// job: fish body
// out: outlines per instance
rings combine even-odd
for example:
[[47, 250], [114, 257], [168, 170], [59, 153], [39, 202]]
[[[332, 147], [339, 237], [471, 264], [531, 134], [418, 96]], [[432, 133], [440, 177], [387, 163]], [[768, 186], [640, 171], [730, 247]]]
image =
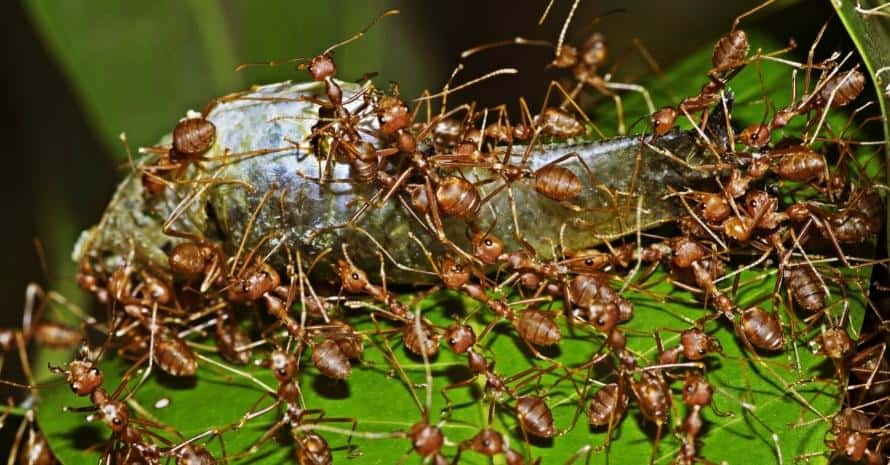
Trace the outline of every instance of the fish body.
[[[320, 122], [319, 101], [324, 99], [324, 83], [280, 83], [256, 87], [234, 98], [218, 101], [205, 117], [217, 127], [216, 141], [201, 163], [191, 166], [175, 187], [156, 195], [144, 191], [138, 170], [122, 181], [99, 224], [84, 232], [74, 251], [74, 260], [99, 260], [106, 266], [115, 266], [130, 258], [144, 265], [166, 270], [168, 251], [188, 235], [222, 243], [229, 254], [256, 248], [276, 266], [284, 268], [289, 252], [299, 251], [308, 258], [327, 250], [333, 251], [312, 270], [314, 276], [333, 280], [332, 264], [340, 255], [344, 243], [354, 263], [371, 273], [379, 269], [379, 251], [382, 247], [402, 268], [387, 265], [387, 279], [394, 283], [432, 283], [435, 278], [406, 269], [432, 269], [422, 247], [408, 236], [411, 232], [436, 257], [444, 246], [417, 221], [396, 196], [378, 208], [372, 205], [353, 227], [337, 227], [347, 223], [357, 209], [382, 189], [378, 184], [353, 182], [350, 165], [341, 159], [327, 165], [309, 136]], [[661, 137], [641, 136], [537, 145], [526, 160], [530, 173], [556, 160], [579, 178], [584, 187], [571, 201], [557, 202], [535, 191], [535, 179], [523, 178], [510, 184], [522, 237], [545, 260], [559, 241], [568, 249], [578, 250], [675, 219], [682, 212], [679, 202], [666, 196], [673, 190], [703, 183], [713, 174], [694, 167], [708, 161], [707, 151], [694, 132], [673, 131]], [[522, 247], [515, 232], [509, 190], [502, 189], [482, 205], [474, 225], [501, 237], [509, 251]], [[483, 198], [505, 182], [487, 166], [453, 170], [477, 185]], [[449, 240], [469, 251], [468, 221], [446, 216], [443, 226]], [[361, 97], [349, 102], [353, 94], [372, 91], [371, 86], [340, 82], [348, 108], [361, 116]], [[359, 119], [364, 133], [373, 134], [379, 124], [371, 111]], [[526, 147], [512, 146], [510, 163], [520, 164]], [[181, 213], [170, 225], [177, 235], [164, 231], [163, 224], [178, 209]], [[140, 161], [140, 167], [156, 160], [150, 156]], [[374, 136], [366, 136], [370, 142], [381, 145]], [[381, 169], [393, 169], [392, 161]], [[169, 135], [160, 145], [169, 144]]]

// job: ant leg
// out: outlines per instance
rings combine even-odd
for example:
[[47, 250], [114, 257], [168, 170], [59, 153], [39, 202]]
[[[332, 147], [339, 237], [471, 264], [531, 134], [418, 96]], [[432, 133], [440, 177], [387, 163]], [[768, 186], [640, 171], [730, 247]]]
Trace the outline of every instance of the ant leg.
[[23, 335], [21, 331], [16, 331], [15, 336], [16, 344], [22, 366], [22, 370], [29, 385], [29, 388], [34, 396], [38, 398], [37, 385], [33, 377], [33, 374], [31, 370], [25, 342]]
[[[539, 113], [542, 113], [546, 109], [552, 92], [554, 88], [564, 96], [564, 100], [560, 107], [564, 109], [567, 105], [572, 107], [578, 115], [580, 115], [586, 124], [593, 128], [599, 137], [605, 139], [606, 137], [604, 133], [594, 124], [570, 94], [558, 81], [550, 81]], [[526, 161], [524, 157], [523, 163]]]
[[358, 446], [352, 444], [352, 440], [354, 436], [359, 422], [355, 418], [341, 417], [324, 417], [324, 411], [319, 409], [313, 409], [311, 410], [307, 410], [307, 413], [314, 411], [322, 413], [320, 417], [312, 421], [313, 424], [326, 423], [350, 423], [351, 425], [350, 434], [347, 434], [348, 438], [346, 444], [348, 457], [352, 458], [360, 456], [362, 454]]
[[533, 255], [537, 255], [533, 246], [525, 240], [520, 230], [517, 209], [512, 187], [507, 187], [507, 191], [510, 204], [514, 232], [518, 243], [529, 252]]
[[26, 427], [32, 426], [33, 421], [33, 411], [29, 410], [16, 432], [12, 445], [9, 452], [9, 459], [8, 464], [13, 464], [18, 456], [18, 450], [21, 445]]
[[583, 446], [579, 449], [566, 461], [564, 465], [573, 465], [582, 455], [585, 456], [584, 464], [589, 465], [592, 454], [595, 448], [588, 444]]
[[658, 452], [659, 445], [661, 437], [663, 422], [659, 421], [660, 422], [656, 422], [656, 435], [654, 443], [652, 452], [650, 456], [649, 465], [653, 465]]
[[279, 430], [288, 424], [288, 418], [283, 418], [278, 421], [248, 448], [243, 451], [242, 452], [229, 457], [230, 460], [235, 460], [255, 454], [260, 450], [260, 447], [275, 436]]
[[440, 391], [441, 394], [446, 401], [446, 409], [442, 413], [443, 418], [448, 418], [451, 416], [453, 408], [453, 403], [446, 393], [447, 391], [471, 385], [476, 381], [478, 375], [475, 375], [470, 378], [466, 380], [457, 382], [447, 386], [443, 387]]

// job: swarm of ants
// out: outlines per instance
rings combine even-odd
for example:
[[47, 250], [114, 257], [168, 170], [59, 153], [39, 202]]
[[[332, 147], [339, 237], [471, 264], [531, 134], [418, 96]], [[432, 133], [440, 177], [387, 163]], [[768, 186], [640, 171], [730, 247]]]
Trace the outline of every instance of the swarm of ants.
[[[300, 465], [348, 461], [365, 453], [355, 441], [394, 443], [400, 454], [439, 464], [495, 458], [511, 465], [541, 462], [535, 454], [571, 436], [589, 439], [563, 454], [569, 464], [622, 454], [623, 423], [640, 420], [652, 463], [716, 463], [703, 452], [724, 413], [715, 400], [724, 399], [770, 432], [770, 455], [784, 464], [782, 435], [756, 414], [757, 405], [712, 382], [729, 365], [764, 374], [777, 385], [788, 408], [802, 412], [800, 423], [823, 425], [822, 450], [798, 451], [797, 461], [821, 456], [871, 464], [886, 464], [890, 446], [884, 312], [868, 300], [868, 271], [887, 267], [868, 253], [884, 224], [883, 187], [874, 176], [883, 145], [854, 138], [867, 77], [847, 54], [814, 60], [815, 42], [803, 63], [783, 57], [787, 50], [753, 53], [740, 21], [765, 5], [741, 15], [714, 46], [711, 69], [702, 71], [700, 92], [657, 110], [643, 87], [614, 81], [603, 69], [610, 53], [604, 36], [595, 33], [578, 46], [563, 42], [571, 13], [556, 45], [519, 38], [466, 51], [465, 58], [503, 44], [553, 47], [552, 68], [563, 71], [569, 85], [554, 81], [541, 109], [533, 114], [521, 100], [522, 115], [512, 120], [506, 106], [480, 109], [468, 104], [448, 109], [447, 96], [476, 82], [515, 72], [508, 67], [409, 102], [398, 93], [339, 81], [333, 51], [361, 37], [367, 29], [297, 66], [313, 83], [265, 86], [221, 98], [174, 124], [169, 143], [147, 148], [100, 224], [78, 245], [78, 283], [106, 309], [102, 320], [86, 315], [58, 294], [30, 286], [23, 326], [0, 331], [0, 348], [23, 359], [26, 382], [3, 381], [39, 399], [45, 386], [34, 381], [28, 368], [28, 345], [78, 349], [73, 361], [51, 369], [72, 392], [62, 413], [106, 425], [105, 440], [89, 447], [107, 464], [206, 464], [258, 461], [270, 450], [285, 447]], [[140, 389], [154, 380], [200, 380], [205, 373], [263, 391], [239, 416], [185, 432], [152, 416], [137, 400]], [[387, 396], [387, 389], [409, 392], [419, 412], [390, 429], [346, 411], [312, 405], [310, 379], [346, 387], [358, 375], [383, 372], [387, 385], [348, 396]], [[740, 71], [766, 62], [788, 67], [795, 83], [789, 104], [777, 109], [762, 99], [763, 121], [738, 128], [731, 81]], [[35, 408], [26, 408], [8, 463], [49, 464], [57, 462], [35, 422]], [[615, 105], [620, 137], [598, 142], [599, 130], [575, 102], [582, 92], [597, 92]], [[248, 120], [251, 110], [278, 129], [290, 119], [297, 128], [251, 144], [232, 145], [231, 115]], [[641, 308], [639, 295], [695, 310], [676, 317], [677, 325], [643, 332], [635, 324], [664, 309]], [[627, 136], [622, 97], [624, 91], [640, 92], [650, 108], [642, 135]], [[831, 405], [844, 405], [839, 412], [822, 412], [808, 392], [810, 386], [827, 386]], [[83, 321], [77, 328], [46, 317], [49, 305], [67, 309]], [[620, 159], [630, 175], [626, 180], [609, 180], [599, 161]], [[461, 370], [445, 384], [432, 372], [449, 359]], [[803, 371], [809, 356], [829, 367], [822, 378]], [[482, 423], [466, 420], [466, 399], [481, 407]], [[402, 296], [392, 286], [414, 283], [433, 286]], [[717, 336], [722, 330], [743, 356], [731, 356]], [[774, 289], [753, 299], [744, 294], [752, 284]], [[877, 323], [860, 335], [861, 313]], [[232, 439], [257, 430], [246, 444]], [[512, 342], [511, 356], [495, 340]], [[828, 115], [845, 114], [839, 127]], [[560, 224], [537, 225], [557, 216]]]

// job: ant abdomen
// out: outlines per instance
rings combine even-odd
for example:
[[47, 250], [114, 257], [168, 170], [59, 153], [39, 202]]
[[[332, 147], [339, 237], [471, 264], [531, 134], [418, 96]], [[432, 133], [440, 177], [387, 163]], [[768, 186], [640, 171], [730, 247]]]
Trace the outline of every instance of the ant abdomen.
[[424, 322], [419, 322], [420, 330], [418, 333], [416, 323], [412, 322], [407, 322], [402, 330], [402, 339], [406, 349], [416, 355], [420, 356], [425, 354], [426, 357], [435, 357], [439, 351], [439, 340], [441, 336], [435, 332], [431, 326]]
[[351, 365], [347, 357], [340, 348], [336, 341], [331, 339], [327, 339], [322, 342], [313, 348], [312, 359], [315, 366], [326, 376], [333, 379], [342, 380], [347, 379], [351, 372]]
[[330, 449], [325, 439], [321, 436], [313, 432], [307, 432], [303, 437], [298, 439], [298, 445], [295, 452], [296, 459], [299, 465], [332, 465], [333, 461]]
[[553, 320], [548, 312], [534, 309], [529, 309], [521, 313], [517, 327], [517, 329], [521, 338], [532, 344], [540, 346], [550, 346], [558, 343], [561, 337], [559, 326]]
[[436, 200], [440, 209], [445, 215], [466, 218], [472, 218], [476, 216], [481, 205], [481, 198], [477, 189], [469, 182], [459, 177], [451, 176], [444, 179], [439, 185], [436, 191]]
[[553, 418], [552, 414], [546, 403], [542, 398], [535, 396], [522, 396], [517, 400], [516, 413], [518, 420], [523, 431], [534, 436], [545, 438], [552, 437], [555, 433]]
[[602, 387], [591, 397], [588, 412], [588, 423], [593, 426], [605, 426], [611, 424], [617, 424], [622, 418], [629, 402], [629, 398], [625, 390], [617, 383], [609, 383]]
[[187, 118], [177, 124], [173, 131], [173, 148], [175, 152], [189, 158], [196, 157], [202, 155], [212, 147], [216, 139], [216, 127], [212, 122], [206, 119], [200, 117], [198, 118]]
[[748, 41], [746, 33], [740, 29], [736, 29], [720, 38], [715, 45], [714, 51], [712, 57], [712, 63], [715, 69], [719, 72], [728, 71], [743, 64], [747, 56], [750, 47]]
[[800, 307], [808, 312], [813, 313], [820, 310], [824, 307], [827, 294], [822, 282], [815, 269], [810, 264], [801, 264], [798, 266], [790, 267], [785, 269], [784, 277], [795, 301]]
[[740, 328], [745, 338], [754, 346], [761, 349], [772, 351], [778, 351], [783, 349], [785, 344], [785, 339], [783, 330], [778, 316], [758, 307], [752, 307], [742, 312], [740, 322]]
[[155, 354], [155, 361], [162, 370], [174, 376], [181, 377], [187, 377], [196, 375], [198, 365], [196, 356], [193, 350], [180, 338], [173, 336], [166, 337], [156, 341]]
[[535, 189], [541, 194], [555, 201], [561, 201], [570, 200], [578, 196], [584, 187], [579, 178], [570, 170], [564, 167], [554, 164], [550, 164], [538, 169], [535, 173]]

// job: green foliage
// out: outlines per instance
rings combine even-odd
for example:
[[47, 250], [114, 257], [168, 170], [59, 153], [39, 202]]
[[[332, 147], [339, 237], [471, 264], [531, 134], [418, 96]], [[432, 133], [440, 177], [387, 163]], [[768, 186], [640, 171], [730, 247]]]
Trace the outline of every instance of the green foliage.
[[[884, 125], [885, 147], [890, 149], [890, 120], [888, 112], [887, 94], [890, 88], [882, 88], [883, 83], [887, 81], [886, 74], [875, 74], [883, 69], [882, 73], [886, 73], [886, 67], [890, 66], [890, 17], [886, 8], [882, 8], [881, 2], [870, 0], [858, 1], [860, 2], [842, 1], [832, 1], [833, 6], [858, 50], [861, 58], [865, 65], [872, 79], [883, 117]], [[870, 15], [857, 11], [857, 4], [861, 10], [869, 11], [874, 10], [876, 14]], [[885, 167], [890, 170], [890, 162]], [[888, 225], [890, 225], [890, 214], [888, 216]], [[889, 170], [886, 177], [890, 179]]]
[[[836, 388], [831, 380], [834, 367], [799, 341], [781, 355], [758, 355], [745, 347], [727, 320], [717, 319], [705, 328], [719, 339], [725, 353], [707, 358], [708, 378], [716, 389], [715, 406], [728, 416], [718, 416], [715, 410], [706, 410], [702, 454], [715, 462], [775, 463], [776, 455], [771, 434], [777, 434], [785, 464], [797, 455], [824, 450], [823, 438], [829, 424], [823, 418], [837, 410]], [[143, 408], [149, 416], [189, 437], [214, 428], [222, 429], [228, 454], [244, 451], [278, 419], [272, 413], [250, 421], [239, 431], [229, 430], [264, 394], [260, 384], [203, 361], [194, 380], [175, 379], [156, 372], [139, 388], [129, 405]], [[359, 432], [402, 432], [421, 419], [419, 408], [397, 370], [382, 356], [384, 340], [367, 318], [357, 317], [370, 341], [362, 367], [356, 367], [348, 382], [336, 383], [325, 378], [309, 363], [301, 369], [300, 384], [308, 406], [325, 409], [327, 416], [356, 418]], [[635, 307], [635, 316], [626, 326], [631, 350], [650, 362], [657, 355], [653, 334], [658, 329], [667, 348], [677, 344], [678, 335], [667, 330], [688, 328], [690, 321], [711, 312], [685, 292], [676, 292], [659, 272], [627, 293]], [[111, 434], [100, 422], [86, 423], [83, 414], [61, 412], [63, 406], [89, 406], [87, 399], [76, 399], [64, 384], [43, 392], [38, 420], [63, 463], [91, 463], [97, 459], [101, 449], [88, 449]], [[528, 385], [523, 392], [541, 391], [553, 411], [558, 430], [570, 428], [574, 415], [581, 413], [575, 428], [552, 442], [534, 442], [532, 455], [545, 457], [545, 463], [563, 463], [584, 445], [601, 446], [606, 438], [605, 430], [586, 427], [586, 401], [579, 413], [578, 393], [557, 370]], [[620, 423], [609, 451], [594, 454], [592, 463], [646, 463], [651, 451], [655, 428], [632, 403], [628, 416]], [[453, 415], [444, 424], [445, 435], [455, 443], [471, 437], [485, 421], [487, 403], [481, 398], [482, 384], [449, 392], [454, 404]], [[531, 367], [536, 362], [504, 321], [484, 343], [497, 360], [497, 372], [510, 375]], [[578, 366], [603, 349], [603, 337], [588, 329], [562, 327], [564, 338], [554, 356], [568, 366]], [[439, 389], [469, 376], [464, 359], [445, 349], [430, 362], [433, 376], [433, 421], [446, 406]], [[478, 303], [440, 292], [422, 303], [424, 315], [436, 323], [446, 324], [478, 308]], [[349, 463], [393, 463], [410, 446], [406, 439], [357, 439], [353, 440], [363, 454]], [[742, 273], [737, 297], [742, 306], [772, 294], [775, 273]], [[685, 411], [677, 394], [669, 423], [665, 425], [656, 463], [669, 463], [680, 445], [672, 432], [682, 421]], [[408, 355], [398, 343], [392, 349], [423, 404], [425, 379], [423, 360]], [[861, 289], [852, 289], [846, 300], [837, 286], [831, 286], [836, 299], [828, 311], [840, 317], [843, 299], [849, 303], [854, 326], [861, 324], [864, 304]], [[495, 426], [502, 432], [510, 432], [513, 444], [524, 444], [510, 410], [511, 400], [498, 405]], [[264, 447], [259, 454], [244, 459], [244, 463], [288, 463], [291, 446]], [[116, 357], [102, 364], [108, 386], [115, 386], [130, 363]], [[345, 464], [347, 437], [341, 433], [325, 433], [337, 461]], [[610, 372], [605, 362], [593, 372], [600, 374], [586, 387], [577, 373], [578, 389], [595, 392], [598, 383], [612, 381], [601, 374]], [[269, 370], [259, 367], [238, 367], [273, 388], [277, 385]], [[479, 331], [489, 320], [489, 314], [477, 311], [469, 322]], [[486, 463], [480, 455], [465, 453], [466, 463]], [[351, 424], [329, 423], [344, 434]], [[786, 317], [791, 310], [781, 303], [775, 308]], [[169, 407], [155, 408], [160, 399], [169, 399]], [[208, 447], [219, 454], [219, 443], [210, 440]], [[272, 404], [272, 398], [266, 395], [259, 408]], [[675, 394], [683, 383], [673, 382]], [[681, 377], [683, 371], [675, 368], [672, 372]], [[128, 385], [136, 386], [138, 374]]]
[[[158, 31], [158, 41], [135, 48], [113, 48], [114, 53], [76, 56], [83, 44], [64, 34], [50, 38], [82, 92], [95, 122], [108, 142], [124, 123], [143, 143], [168, 130], [174, 116], [243, 85], [246, 78], [228, 73], [237, 55], [231, 46], [211, 38], [224, 33], [217, 13], [204, 15], [213, 4], [194, 1], [178, 6], [183, 14], [158, 20], [156, 13], [168, 9], [126, 4], [106, 11], [129, 15], [139, 8], [144, 23], [108, 21], [107, 29], [96, 28], [94, 50], [129, 31], [169, 22], [171, 31]], [[716, 387], [715, 404], [726, 416], [706, 409], [701, 454], [716, 463], [791, 463], [795, 456], [824, 450], [825, 418], [840, 408], [832, 378], [835, 368], [805, 343], [818, 333], [818, 327], [790, 342], [785, 354], [759, 355], [743, 344], [730, 321], [720, 318], [708, 323], [705, 328], [719, 339], [725, 353], [707, 358], [708, 380]], [[271, 413], [249, 421], [236, 431], [233, 426], [252, 408], [261, 408], [273, 402], [261, 385], [277, 386], [268, 369], [253, 366], [241, 368], [259, 383], [203, 360], [195, 380], [179, 380], [155, 372], [136, 392], [129, 404], [187, 437], [219, 428], [228, 454], [237, 454], [251, 445], [278, 417]], [[375, 325], [357, 309], [355, 319], [369, 340], [364, 360], [347, 382], [335, 383], [323, 377], [308, 363], [301, 369], [300, 382], [308, 407], [325, 409], [327, 416], [356, 418], [359, 433], [405, 431], [419, 419], [425, 393], [424, 363], [394, 342], [395, 365], [384, 358], [386, 339]], [[712, 312], [686, 292], [676, 291], [658, 271], [644, 282], [635, 282], [625, 295], [634, 303], [635, 316], [626, 326], [630, 348], [649, 364], [656, 354], [653, 332], [658, 328], [666, 346], [677, 344], [677, 334], [666, 330], [688, 328], [692, 321]], [[600, 446], [606, 442], [606, 431], [586, 427], [586, 393], [596, 391], [597, 383], [611, 381], [598, 376], [585, 386], [583, 374], [575, 373], [576, 386], [558, 369], [525, 387], [523, 392], [541, 391], [554, 413], [557, 429], [567, 429], [579, 413], [576, 426], [551, 442], [533, 442], [532, 455], [552, 464], [562, 464], [585, 445]], [[65, 464], [95, 463], [110, 432], [98, 422], [86, 423], [83, 414], [61, 411], [64, 406], [88, 406], [62, 385], [43, 391], [37, 416], [55, 452]], [[776, 108], [786, 104], [790, 72], [784, 65], [766, 62], [748, 68], [730, 84], [737, 94], [735, 115], [740, 122], [758, 122], [764, 118], [763, 94], [772, 96]], [[614, 434], [611, 448], [593, 454], [592, 463], [635, 464], [648, 462], [656, 429], [633, 404]], [[472, 436], [486, 421], [488, 405], [482, 397], [482, 384], [449, 392], [455, 405], [453, 415], [444, 422], [443, 431], [452, 443], [445, 452], [452, 455], [455, 444]], [[649, 83], [657, 106], [678, 103], [671, 96], [696, 94], [711, 63], [709, 46], [675, 66], [664, 79]], [[798, 332], [805, 328], [785, 296], [774, 296], [775, 267], [741, 273], [736, 302], [742, 307], [756, 303], [778, 312]], [[866, 291], [855, 284], [867, 279], [868, 269], [860, 268], [838, 277], [824, 268], [833, 299], [827, 311], [839, 318], [847, 303], [852, 331], [857, 334], [864, 314]], [[347, 460], [347, 435], [324, 433], [335, 453], [335, 463], [394, 463], [411, 445], [403, 438], [377, 439], [354, 437], [362, 457]], [[484, 342], [497, 361], [496, 370], [507, 376], [540, 364], [525, 348], [505, 321]], [[479, 304], [441, 292], [420, 303], [426, 317], [443, 326], [471, 314], [469, 322], [479, 332], [490, 320], [490, 312], [474, 312]], [[578, 366], [603, 349], [602, 337], [588, 329], [563, 327], [563, 340], [553, 356], [567, 367]], [[446, 406], [439, 389], [468, 377], [465, 359], [444, 349], [431, 363], [433, 422]], [[30, 5], [35, 18], [47, 30], [64, 31], [61, 21], [85, 25], [100, 24], [77, 7], [34, 0]], [[681, 381], [673, 382], [675, 402], [668, 424], [664, 426], [656, 463], [670, 463], [680, 444], [674, 433], [687, 411], [678, 401]], [[162, 50], [173, 46], [194, 48], [194, 59], [206, 60], [206, 75], [176, 75], [177, 67]], [[247, 32], [240, 46], [263, 50], [261, 57], [251, 51], [251, 59], [289, 56], [294, 39], [263, 41]], [[128, 73], [108, 82], [107, 67], [128, 69], [127, 63], [156, 59], [155, 66], [171, 70], [173, 78]], [[495, 428], [511, 435], [511, 443], [521, 451], [524, 441], [509, 410], [514, 402], [506, 399], [496, 409]], [[292, 446], [267, 447], [242, 462], [277, 464], [292, 462]], [[111, 356], [102, 365], [108, 387], [116, 386], [130, 362]], [[641, 97], [629, 94], [625, 99], [625, 114], [635, 116], [647, 114]], [[250, 19], [258, 10], [237, 3], [248, 30], [263, 22]], [[466, 463], [488, 462], [476, 453], [465, 452]], [[828, 122], [841, 128], [846, 116], [836, 112]], [[322, 20], [305, 33], [310, 36], [328, 28]], [[153, 90], [138, 93], [146, 99], [138, 102], [131, 89], [142, 86]], [[334, 15], [300, 10], [299, 15], [323, 18]], [[615, 122], [608, 109], [597, 118], [597, 122]], [[207, 445], [218, 456], [220, 443], [211, 439]], [[329, 423], [331, 427], [348, 431], [350, 423]], [[274, 71], [257, 71], [261, 82]], [[607, 362], [594, 373], [610, 373]], [[155, 407], [163, 398], [170, 402], [166, 408]], [[732, 279], [720, 283], [722, 288], [733, 287]], [[134, 388], [141, 375], [137, 374], [128, 384]], [[115, 103], [93, 104], [103, 98]], [[312, 36], [310, 43], [326, 42]], [[215, 361], [218, 357], [198, 350]]]

